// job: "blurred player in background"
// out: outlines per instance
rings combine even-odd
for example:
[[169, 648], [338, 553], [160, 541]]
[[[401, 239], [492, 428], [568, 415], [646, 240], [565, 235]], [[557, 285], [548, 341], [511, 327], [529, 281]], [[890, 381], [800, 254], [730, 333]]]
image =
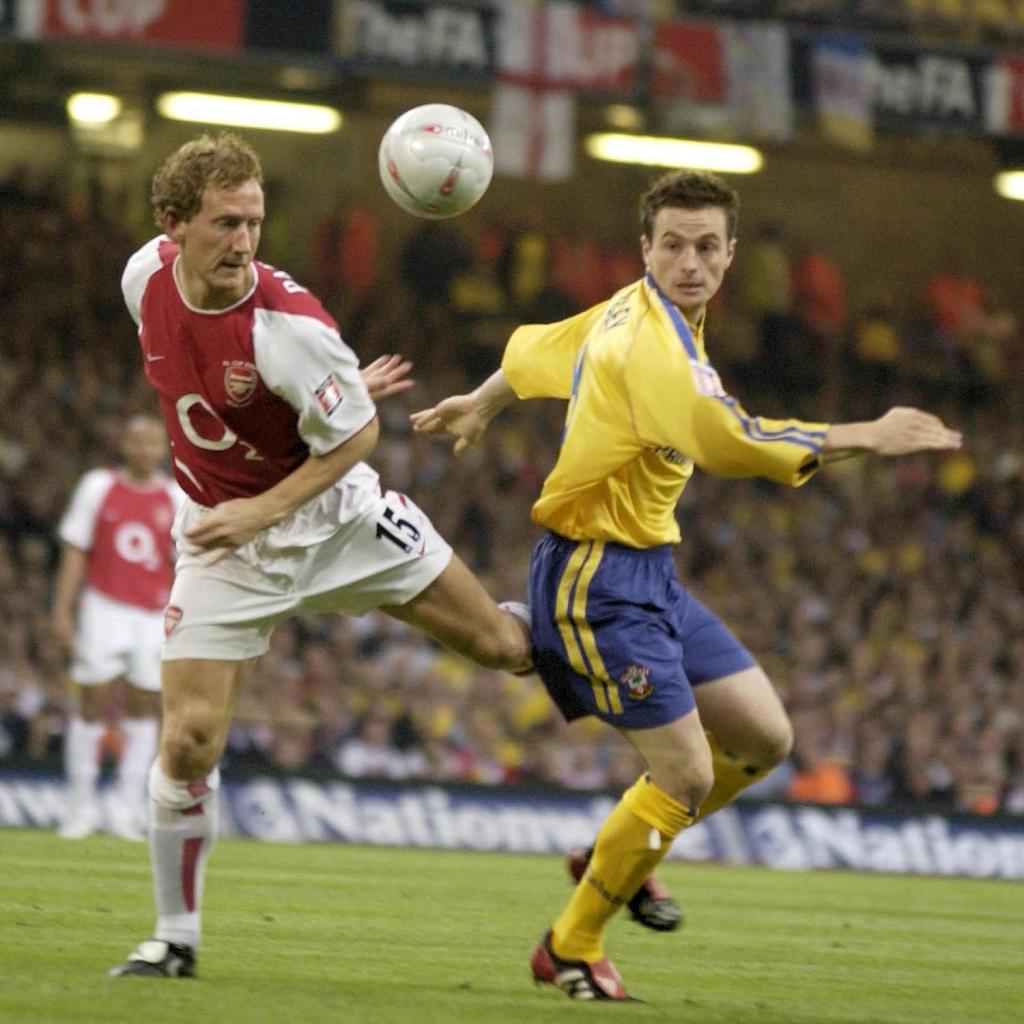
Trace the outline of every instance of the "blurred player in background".
[[127, 307], [138, 325], [146, 375], [158, 394], [172, 444], [175, 473], [188, 498], [175, 524], [178, 557], [162, 655], [163, 723], [159, 757], [150, 774], [150, 843], [158, 915], [154, 939], [142, 943], [112, 975], [179, 977], [194, 975], [205, 864], [215, 836], [219, 763], [241, 687], [276, 623], [299, 611], [361, 613], [377, 608], [425, 630], [444, 644], [486, 666], [520, 670], [530, 666], [529, 629], [520, 614], [497, 606], [420, 511], [403, 495], [382, 489], [377, 473], [362, 461], [375, 447], [379, 430], [374, 399], [405, 388], [408, 365], [392, 356], [363, 370], [317, 299], [283, 272], [254, 260], [265, 212], [258, 155], [239, 136], [226, 133], [189, 142], [171, 155], [153, 177], [151, 201], [164, 232], [131, 257], [122, 280]]
[[643, 196], [641, 249], [648, 273], [603, 303], [558, 324], [520, 327], [510, 338], [500, 369], [471, 395], [455, 396], [412, 417], [416, 430], [454, 434], [457, 453], [478, 439], [489, 421], [513, 398], [561, 398], [569, 401], [560, 455], [533, 509], [533, 519], [548, 530], [532, 552], [530, 583], [535, 664], [566, 720], [592, 714], [619, 729], [640, 753], [648, 770], [623, 796], [604, 824], [567, 907], [535, 950], [530, 964], [536, 980], [553, 983], [573, 999], [629, 999], [603, 947], [605, 925], [620, 907], [632, 902], [680, 831], [724, 805], [786, 757], [793, 739], [788, 717], [766, 674], [725, 625], [677, 582], [670, 546], [680, 539], [675, 506], [695, 466], [722, 476], [760, 476], [799, 487], [828, 459], [858, 451], [890, 455], [960, 447], [960, 436], [931, 415], [900, 407], [869, 423], [829, 424], [751, 417], [724, 389], [704, 350], [705, 312], [735, 254], [738, 202], [735, 191], [713, 175], [680, 171], [664, 177]]
[[78, 692], [66, 733], [65, 768], [68, 784], [68, 811], [59, 835], [71, 839], [85, 838], [99, 827], [102, 819], [97, 788], [100, 765], [100, 740], [117, 709], [122, 712], [119, 725], [123, 740], [114, 799], [109, 804], [108, 831], [123, 838], [143, 839], [146, 780], [157, 749], [160, 678], [160, 648], [163, 637], [163, 614], [173, 580], [171, 525], [185, 495], [161, 469], [167, 457], [167, 438], [159, 419], [140, 415], [127, 422], [121, 443], [122, 467], [91, 470], [79, 483], [58, 529], [63, 546], [56, 584], [52, 618], [57, 639], [73, 655], [70, 674]]

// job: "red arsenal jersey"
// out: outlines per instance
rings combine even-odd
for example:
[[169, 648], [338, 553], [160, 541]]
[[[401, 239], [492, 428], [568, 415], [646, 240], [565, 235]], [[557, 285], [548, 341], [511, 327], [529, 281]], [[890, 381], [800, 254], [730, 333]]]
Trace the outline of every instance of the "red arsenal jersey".
[[169, 477], [160, 473], [147, 483], [135, 483], [119, 471], [98, 468], [86, 474], [76, 488], [59, 528], [60, 540], [88, 552], [86, 584], [112, 599], [147, 610], [159, 611], [166, 605], [173, 579], [173, 549], [171, 529], [177, 507], [184, 498]]
[[258, 495], [298, 468], [311, 452], [324, 455], [360, 431], [376, 413], [359, 372], [357, 358], [340, 337], [337, 326], [315, 297], [283, 272], [261, 262], [253, 262], [253, 287], [239, 302], [223, 310], [201, 310], [188, 305], [174, 276], [179, 247], [164, 235], [150, 241], [130, 259], [121, 282], [128, 309], [138, 325], [147, 378], [159, 393], [178, 483], [200, 505], [213, 506], [226, 499]]

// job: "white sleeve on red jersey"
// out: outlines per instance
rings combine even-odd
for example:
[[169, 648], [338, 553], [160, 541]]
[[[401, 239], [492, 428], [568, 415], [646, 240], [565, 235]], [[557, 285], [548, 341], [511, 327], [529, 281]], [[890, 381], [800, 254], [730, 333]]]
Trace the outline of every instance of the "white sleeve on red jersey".
[[115, 480], [115, 473], [110, 469], [102, 468], [89, 471], [81, 480], [75, 489], [68, 507], [58, 527], [58, 535], [62, 542], [87, 551], [92, 548], [98, 514], [105, 498]]
[[313, 454], [320, 455], [332, 450], [360, 431], [375, 416], [376, 408], [365, 387], [356, 356], [333, 327], [311, 316], [258, 308], [254, 313], [253, 346], [257, 368], [268, 388], [288, 403], [298, 414], [297, 430]]
[[141, 325], [141, 304], [146, 285], [150, 277], [163, 266], [164, 261], [160, 253], [160, 244], [171, 241], [165, 234], [152, 239], [130, 257], [121, 280], [122, 291], [128, 311], [137, 325]]

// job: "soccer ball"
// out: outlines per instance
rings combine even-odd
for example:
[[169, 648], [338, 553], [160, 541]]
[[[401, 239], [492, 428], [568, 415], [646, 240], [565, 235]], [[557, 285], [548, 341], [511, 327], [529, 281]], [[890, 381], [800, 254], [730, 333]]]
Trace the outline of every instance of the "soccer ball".
[[379, 150], [379, 171], [385, 190], [398, 206], [416, 216], [429, 219], [443, 219], [463, 213], [475, 204], [486, 191], [493, 175], [493, 155], [488, 134], [473, 116], [454, 106], [443, 104], [427, 104], [409, 110], [396, 119], [383, 136]]

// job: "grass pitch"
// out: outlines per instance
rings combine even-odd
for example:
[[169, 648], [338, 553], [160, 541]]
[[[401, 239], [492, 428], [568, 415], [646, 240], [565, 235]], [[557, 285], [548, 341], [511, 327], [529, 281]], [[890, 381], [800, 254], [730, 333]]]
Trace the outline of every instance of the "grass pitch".
[[197, 981], [107, 980], [105, 972], [151, 932], [153, 919], [146, 847], [99, 837], [72, 844], [42, 831], [0, 830], [0, 1020], [7, 1024], [154, 1024], [207, 1021], [213, 1024], [340, 1022], [351, 1024], [524, 1024], [589, 1018], [710, 1024], [1001, 1024], [1024, 1020], [1024, 885], [1009, 883], [832, 873], [788, 874], [756, 869], [669, 865], [662, 873], [688, 913], [683, 931], [658, 936], [622, 919], [611, 926], [607, 948], [631, 990], [647, 1004], [578, 1004], [530, 980], [527, 959], [539, 935], [561, 907], [569, 888], [558, 858], [322, 845], [282, 846], [238, 840], [220, 842], [209, 867], [205, 913], [206, 931]]

